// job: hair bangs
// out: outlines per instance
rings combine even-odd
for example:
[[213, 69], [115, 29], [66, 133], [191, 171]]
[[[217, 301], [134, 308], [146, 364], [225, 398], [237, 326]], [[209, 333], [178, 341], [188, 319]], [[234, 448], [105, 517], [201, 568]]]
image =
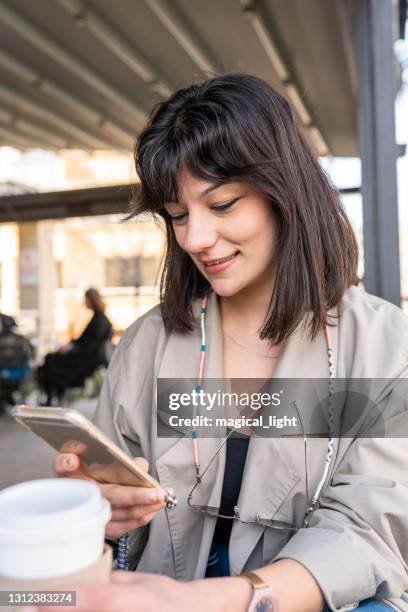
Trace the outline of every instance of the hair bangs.
[[[190, 105], [185, 111], [183, 118], [183, 129], [178, 131], [177, 137], [184, 142], [184, 151], [183, 168], [196, 178], [213, 183], [222, 183], [247, 176], [251, 173], [252, 164], [242, 143], [239, 132], [239, 127], [231, 115], [230, 110], [226, 109], [217, 101], [210, 100]], [[185, 130], [188, 125], [189, 131]]]
[[[148, 127], [139, 140], [139, 145], [136, 149], [136, 164], [143, 191], [144, 209], [162, 213], [165, 202], [179, 202], [181, 172], [186, 171], [196, 178], [214, 183], [222, 183], [249, 176], [253, 168], [253, 160], [247, 159], [246, 150], [240, 144], [239, 127], [227, 111], [217, 103], [192, 99], [175, 113], [173, 123], [164, 129], [157, 130], [152, 126]], [[156, 116], [160, 115], [160, 110]]]
[[179, 144], [168, 140], [161, 143], [157, 147], [157, 141], [151, 142], [147, 138], [136, 151], [136, 167], [141, 185], [141, 189], [139, 198], [140, 208], [144, 211], [161, 212], [165, 203], [172, 201], [177, 201], [178, 195], [178, 178], [181, 159], [181, 152]]

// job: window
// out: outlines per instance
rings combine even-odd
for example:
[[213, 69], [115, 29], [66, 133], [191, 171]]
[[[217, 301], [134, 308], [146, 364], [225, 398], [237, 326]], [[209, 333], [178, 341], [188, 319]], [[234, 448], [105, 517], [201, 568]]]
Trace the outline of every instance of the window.
[[155, 286], [158, 281], [158, 262], [157, 258], [153, 257], [142, 257], [139, 259], [140, 265], [140, 284], [143, 286]]
[[156, 283], [158, 264], [157, 259], [153, 257], [134, 257], [126, 258], [117, 257], [106, 259], [106, 286], [115, 287], [127, 287], [150, 286], [154, 286]]
[[64, 287], [63, 280], [64, 276], [63, 275], [63, 262], [57, 259], [56, 264], [56, 278], [57, 288], [62, 288]]

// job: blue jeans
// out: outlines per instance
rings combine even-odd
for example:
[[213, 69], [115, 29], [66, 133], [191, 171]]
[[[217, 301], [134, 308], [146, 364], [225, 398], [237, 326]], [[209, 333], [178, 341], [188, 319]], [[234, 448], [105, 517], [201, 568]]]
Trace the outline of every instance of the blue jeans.
[[[360, 602], [357, 610], [363, 612], [387, 612], [394, 609], [387, 604], [377, 600], [373, 598], [369, 598]], [[324, 612], [329, 612], [329, 608], [325, 605]]]
[[[357, 610], [363, 612], [387, 612], [394, 609], [388, 605], [384, 603], [373, 598], [369, 598], [360, 602]], [[329, 612], [329, 608], [325, 605], [324, 612]]]
[[[228, 549], [228, 545], [214, 545], [214, 542], [211, 547], [205, 578], [216, 577], [224, 577], [230, 575]], [[392, 610], [392, 608], [386, 604], [373, 598], [371, 598], [360, 602], [360, 603], [357, 609], [362, 612], [386, 612]], [[325, 605], [324, 612], [329, 612], [329, 608]]]

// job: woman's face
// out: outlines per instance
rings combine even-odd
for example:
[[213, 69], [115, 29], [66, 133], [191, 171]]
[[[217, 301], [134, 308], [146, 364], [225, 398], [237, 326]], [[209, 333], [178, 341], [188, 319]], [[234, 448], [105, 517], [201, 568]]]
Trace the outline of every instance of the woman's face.
[[197, 267], [210, 284], [217, 295], [224, 297], [233, 296], [245, 290], [266, 290], [269, 296], [273, 287], [276, 234], [276, 223], [272, 208], [268, 201], [251, 187], [243, 183], [235, 182], [218, 185], [195, 178], [186, 172], [182, 173], [180, 184], [180, 201], [168, 203], [164, 206], [171, 217], [176, 238], [181, 248], [188, 253]]

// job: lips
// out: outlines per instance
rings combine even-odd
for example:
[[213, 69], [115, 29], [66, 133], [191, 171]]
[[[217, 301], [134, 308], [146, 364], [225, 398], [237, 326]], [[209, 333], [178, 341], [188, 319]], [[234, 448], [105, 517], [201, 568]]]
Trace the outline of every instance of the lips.
[[202, 261], [205, 267], [209, 267], [222, 264], [231, 260], [238, 254], [238, 251], [233, 254], [227, 257], [206, 261]]

